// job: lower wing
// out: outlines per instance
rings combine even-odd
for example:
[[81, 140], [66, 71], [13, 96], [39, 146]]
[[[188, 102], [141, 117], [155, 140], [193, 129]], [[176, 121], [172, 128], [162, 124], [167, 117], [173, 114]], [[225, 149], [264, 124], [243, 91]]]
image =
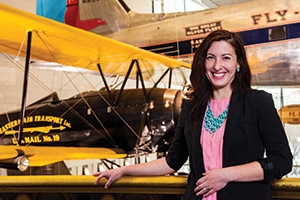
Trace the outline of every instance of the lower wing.
[[[34, 167], [42, 166], [65, 160], [75, 160], [94, 159], [117, 158], [125, 158], [127, 155], [123, 150], [115, 148], [102, 148], [92, 147], [94, 148], [86, 147], [73, 147], [51, 146], [16, 146], [10, 145], [6, 146], [1, 144], [0, 149], [0, 167], [14, 168], [24, 171], [25, 169], [22, 170], [22, 166], [21, 166], [21, 169], [17, 166], [18, 164], [27, 166], [23, 166], [27, 168], [29, 166]], [[21, 160], [24, 159], [28, 158], [28, 160]]]

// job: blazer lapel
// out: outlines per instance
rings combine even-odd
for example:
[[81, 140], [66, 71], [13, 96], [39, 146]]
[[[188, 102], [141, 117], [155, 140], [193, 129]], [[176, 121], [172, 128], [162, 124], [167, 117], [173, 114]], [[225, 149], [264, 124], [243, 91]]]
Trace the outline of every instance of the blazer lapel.
[[[200, 142], [200, 138], [202, 126], [203, 121], [204, 113], [203, 114], [199, 119], [197, 123], [192, 131], [192, 152], [194, 160], [193, 162], [194, 166], [193, 165], [194, 169], [204, 169], [204, 166], [202, 152], [202, 148]], [[198, 178], [202, 177], [202, 170], [194, 170], [195, 176]]]
[[243, 103], [242, 99], [240, 99], [237, 93], [233, 92], [230, 102], [229, 112], [227, 120], [226, 125], [224, 136], [223, 149], [223, 166], [227, 166], [228, 160], [229, 159], [230, 145], [231, 142], [233, 137], [235, 136], [235, 130], [239, 120], [238, 119], [240, 116], [241, 111], [242, 113], [243, 107]]

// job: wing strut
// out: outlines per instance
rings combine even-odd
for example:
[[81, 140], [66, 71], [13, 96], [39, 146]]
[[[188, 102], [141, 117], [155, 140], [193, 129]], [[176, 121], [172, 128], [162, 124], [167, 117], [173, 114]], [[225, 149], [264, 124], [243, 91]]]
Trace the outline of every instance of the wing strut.
[[142, 84], [143, 93], [147, 103], [148, 101], [148, 99], [146, 95], [146, 89], [144, 84], [144, 80], [142, 74], [139, 63], [136, 59], [135, 61], [137, 66], [137, 71], [138, 69], [137, 74], [137, 89], [138, 87], [138, 77], [140, 77], [141, 84]]
[[144, 93], [145, 101], [148, 102], [148, 99], [146, 95], [146, 90], [140, 67], [137, 59], [133, 59], [131, 62], [131, 63], [125, 77], [124, 81], [122, 85], [119, 93], [114, 103], [115, 106], [118, 103], [122, 93], [123, 92], [128, 79], [134, 65], [135, 64], [136, 64], [137, 70], [137, 80], [138, 82], [138, 77], [140, 77], [142, 85], [143, 93]]
[[153, 87], [157, 87], [157, 86], [161, 81], [167, 74], [169, 72], [170, 73], [169, 78], [169, 83], [168, 88], [172, 87], [171, 86], [172, 73], [172, 69], [170, 68], [168, 68], [161, 76], [157, 82], [155, 83]]
[[26, 52], [25, 68], [24, 75], [23, 87], [22, 102], [21, 106], [20, 119], [19, 132], [17, 140], [19, 145], [21, 145], [21, 143], [23, 132], [23, 125], [24, 119], [23, 121], [25, 114], [25, 108], [27, 92], [28, 80], [29, 66], [31, 49], [32, 31], [28, 31], [27, 49]]
[[172, 79], [172, 75], [173, 69], [170, 69], [169, 78], [169, 84], [168, 88], [171, 88]]
[[105, 85], [105, 87], [109, 96], [110, 100], [110, 102], [113, 102], [110, 89], [108, 85], [105, 76], [104, 78], [104, 74], [101, 67], [99, 63], [98, 62], [97, 66], [103, 81]]

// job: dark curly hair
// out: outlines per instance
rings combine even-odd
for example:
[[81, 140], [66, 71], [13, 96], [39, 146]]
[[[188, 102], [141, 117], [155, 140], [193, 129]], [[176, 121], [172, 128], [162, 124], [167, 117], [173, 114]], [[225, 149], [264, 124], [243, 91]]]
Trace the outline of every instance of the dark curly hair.
[[209, 49], [213, 42], [223, 40], [228, 42], [234, 49], [237, 56], [237, 61], [240, 67], [240, 72], [235, 74], [235, 77], [232, 84], [233, 91], [238, 92], [241, 97], [247, 90], [251, 89], [251, 74], [244, 47], [244, 43], [238, 34], [236, 33], [225, 30], [218, 30], [210, 33], [203, 41], [195, 53], [193, 60], [190, 78], [193, 90], [192, 99], [193, 103], [192, 116], [197, 118], [205, 111], [207, 103], [212, 96], [213, 88], [211, 84], [206, 76], [205, 71], [205, 63], [208, 49]]

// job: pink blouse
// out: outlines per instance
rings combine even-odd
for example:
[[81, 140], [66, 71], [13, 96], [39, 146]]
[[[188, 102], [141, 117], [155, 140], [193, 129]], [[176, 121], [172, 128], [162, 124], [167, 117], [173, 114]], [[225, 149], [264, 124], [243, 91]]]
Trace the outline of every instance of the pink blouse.
[[[215, 130], [217, 131], [213, 133], [208, 132], [202, 125], [202, 131], [200, 141], [203, 151], [203, 155], [205, 170], [208, 171], [215, 168], [222, 168], [223, 152], [223, 138], [225, 130], [225, 126], [227, 118], [226, 118], [219, 129]], [[227, 107], [230, 100], [230, 98], [226, 98], [226, 99], [217, 100], [211, 99], [210, 102], [210, 107], [214, 117], [218, 117]], [[202, 199], [204, 200], [217, 200], [217, 193], [215, 193], [205, 198]], [[204, 126], [204, 122], [203, 120], [203, 124]]]

